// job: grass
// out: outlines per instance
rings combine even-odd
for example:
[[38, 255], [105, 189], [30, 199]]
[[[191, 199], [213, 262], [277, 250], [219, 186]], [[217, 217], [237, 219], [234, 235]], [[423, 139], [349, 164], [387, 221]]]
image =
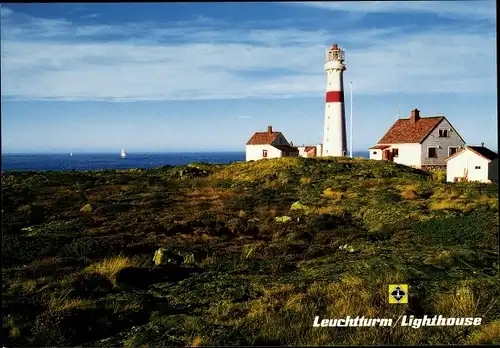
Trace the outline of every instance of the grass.
[[[3, 217], [2, 221], [3, 269], [3, 339], [6, 346], [145, 346], [268, 345], [478, 344], [498, 342], [500, 313], [498, 305], [498, 186], [473, 183], [448, 184], [436, 173], [428, 173], [392, 163], [348, 158], [286, 158], [224, 165], [197, 164], [139, 170], [53, 173], [18, 172], [2, 174]], [[339, 318], [345, 315], [396, 318], [405, 315], [482, 316], [483, 324], [477, 327], [424, 327], [418, 330], [395, 326], [388, 328], [312, 328], [314, 317]], [[387, 300], [387, 284], [409, 283], [409, 304], [392, 306]], [[182, 264], [153, 265], [153, 254], [159, 247], [181, 257]]]
[[94, 263], [86, 268], [87, 272], [100, 274], [109, 280], [114, 283], [116, 281], [116, 277], [119, 272], [125, 268], [134, 266], [135, 264], [130, 258], [122, 256], [117, 256], [115, 257], [107, 258], [99, 262]]
[[475, 331], [471, 336], [468, 343], [471, 344], [496, 344], [496, 345], [500, 344], [500, 320], [496, 320], [487, 324], [479, 330]]

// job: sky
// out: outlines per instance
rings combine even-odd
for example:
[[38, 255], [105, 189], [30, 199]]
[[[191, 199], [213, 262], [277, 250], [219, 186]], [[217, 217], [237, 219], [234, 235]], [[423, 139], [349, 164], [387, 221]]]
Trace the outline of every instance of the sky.
[[482, 1], [428, 1], [216, 3], [147, 3], [1, 4], [1, 103], [2, 153], [25, 152], [118, 152], [124, 147], [129, 153], [135, 151], [158, 152], [206, 150], [244, 151], [245, 144], [255, 131], [266, 131], [269, 124], [296, 145], [321, 143], [325, 109], [326, 75], [324, 71], [325, 49], [336, 43], [345, 50], [347, 69], [344, 75], [346, 118], [349, 127], [352, 83], [353, 145], [354, 151], [363, 151], [377, 143], [398, 117], [407, 119], [412, 109], [418, 108], [423, 116], [444, 115], [469, 145], [481, 144], [497, 151], [496, 11], [495, 0]]

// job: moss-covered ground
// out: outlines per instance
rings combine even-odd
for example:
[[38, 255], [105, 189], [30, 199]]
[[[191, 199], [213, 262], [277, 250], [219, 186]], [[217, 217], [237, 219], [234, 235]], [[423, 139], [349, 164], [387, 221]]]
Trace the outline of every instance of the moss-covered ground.
[[[285, 158], [224, 165], [197, 164], [142, 170], [75, 172], [29, 172], [3, 173], [2, 180], [2, 305], [4, 346], [53, 346], [280, 345], [500, 343], [500, 289], [498, 282], [498, 187], [494, 184], [442, 183], [440, 177], [393, 163], [355, 159], [319, 159]], [[483, 325], [468, 327], [313, 328], [314, 317], [337, 318], [358, 316], [398, 319], [402, 314], [483, 317]], [[409, 304], [388, 304], [387, 286], [393, 283], [409, 283]], [[163, 247], [183, 257], [183, 263], [153, 266], [154, 251]]]

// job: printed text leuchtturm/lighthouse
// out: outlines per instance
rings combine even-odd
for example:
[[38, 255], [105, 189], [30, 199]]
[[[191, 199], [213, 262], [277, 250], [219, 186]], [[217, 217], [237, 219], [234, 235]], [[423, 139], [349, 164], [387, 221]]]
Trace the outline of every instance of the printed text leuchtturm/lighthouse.
[[408, 316], [404, 315], [400, 320], [395, 321], [391, 318], [366, 318], [362, 316], [339, 318], [332, 319], [328, 318], [322, 319], [318, 316], [314, 317], [313, 327], [361, 327], [384, 326], [392, 326], [398, 322], [400, 326], [409, 327], [416, 329], [426, 326], [477, 326], [482, 324], [482, 317], [444, 317], [441, 315], [436, 315], [432, 317], [425, 315], [421, 318], [416, 318], [412, 315]]

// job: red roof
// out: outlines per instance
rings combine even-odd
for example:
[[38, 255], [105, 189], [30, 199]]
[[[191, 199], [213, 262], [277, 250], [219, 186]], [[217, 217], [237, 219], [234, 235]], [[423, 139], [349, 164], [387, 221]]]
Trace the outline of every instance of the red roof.
[[371, 149], [384, 149], [390, 147], [390, 145], [376, 145], [370, 148]]
[[421, 143], [445, 117], [443, 116], [437, 116], [435, 117], [421, 117], [413, 124], [411, 124], [410, 119], [398, 119], [396, 122], [382, 138], [377, 144], [388, 144], [411, 143]]
[[312, 150], [316, 150], [316, 147], [314, 146], [306, 146], [305, 148], [305, 152], [308, 152]]
[[256, 132], [250, 139], [247, 143], [247, 145], [264, 145], [271, 144], [276, 138], [280, 133], [281, 132]]

